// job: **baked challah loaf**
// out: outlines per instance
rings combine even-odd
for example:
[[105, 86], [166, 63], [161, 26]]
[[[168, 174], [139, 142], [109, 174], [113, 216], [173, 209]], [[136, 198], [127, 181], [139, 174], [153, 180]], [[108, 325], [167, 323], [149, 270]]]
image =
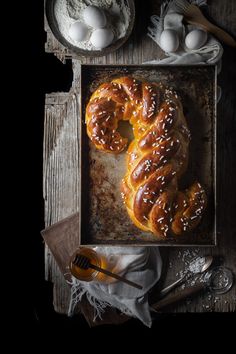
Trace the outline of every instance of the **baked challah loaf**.
[[160, 239], [173, 235], [180, 235], [196, 227], [201, 218], [207, 202], [206, 195], [200, 184], [196, 182], [188, 189], [184, 191], [178, 191], [178, 181], [186, 169], [188, 162], [188, 148], [190, 135], [183, 112], [181, 101], [173, 90], [166, 88], [160, 83], [141, 82], [131, 77], [120, 77], [109, 82], [102, 84], [92, 95], [86, 108], [86, 120], [88, 136], [98, 149], [110, 153], [119, 153], [125, 149], [127, 144], [127, 139], [122, 137], [117, 130], [119, 120], [129, 120], [133, 127], [134, 139], [129, 146], [127, 153], [127, 172], [121, 184], [121, 194], [130, 217], [136, 226], [145, 231], [150, 231]]

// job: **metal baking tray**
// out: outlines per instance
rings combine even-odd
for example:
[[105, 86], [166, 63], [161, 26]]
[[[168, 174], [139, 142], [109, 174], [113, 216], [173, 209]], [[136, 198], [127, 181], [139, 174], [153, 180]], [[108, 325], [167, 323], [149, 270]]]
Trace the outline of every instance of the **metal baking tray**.
[[[80, 225], [79, 236], [81, 245], [117, 245], [158, 246], [212, 246], [216, 245], [217, 226], [215, 217], [216, 213], [216, 94], [217, 82], [216, 67], [209, 65], [190, 66], [138, 65], [81, 65], [81, 82], [80, 171]], [[86, 132], [85, 117], [86, 106], [93, 91], [101, 84], [121, 75], [131, 75], [135, 78], [150, 81], [160, 81], [168, 86], [172, 86], [178, 93], [182, 101], [185, 115], [191, 134], [191, 138], [189, 150], [189, 162], [187, 170], [180, 183], [180, 189], [186, 188], [196, 179], [204, 186], [208, 197], [208, 206], [198, 227], [191, 232], [179, 237], [175, 237], [160, 241], [151, 233], [140, 230], [130, 220], [120, 195], [120, 184], [126, 169], [125, 165], [126, 152], [116, 155], [98, 151], [89, 140]], [[131, 129], [128, 122], [120, 124], [120, 130], [128, 136]]]

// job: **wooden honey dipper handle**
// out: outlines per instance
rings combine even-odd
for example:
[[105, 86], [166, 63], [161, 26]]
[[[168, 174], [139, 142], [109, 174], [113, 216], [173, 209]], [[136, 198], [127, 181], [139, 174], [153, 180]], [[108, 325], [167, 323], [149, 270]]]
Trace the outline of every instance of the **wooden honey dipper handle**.
[[86, 269], [91, 268], [95, 270], [105, 274], [116, 279], [121, 281], [129, 285], [139, 289], [142, 289], [142, 286], [127, 279], [115, 273], [113, 273], [105, 269], [91, 263], [89, 258], [84, 255], [77, 254], [72, 262], [74, 264], [82, 269]]
[[105, 269], [99, 267], [90, 263], [90, 268], [94, 269], [109, 276], [121, 281], [129, 285], [139, 289], [142, 289], [142, 286], [127, 279], [115, 273], [113, 273]]

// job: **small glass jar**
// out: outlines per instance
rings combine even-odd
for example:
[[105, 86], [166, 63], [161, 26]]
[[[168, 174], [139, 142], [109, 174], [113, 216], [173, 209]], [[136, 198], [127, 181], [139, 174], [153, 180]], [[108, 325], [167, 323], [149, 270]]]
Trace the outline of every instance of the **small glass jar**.
[[75, 259], [77, 255], [81, 255], [85, 256], [89, 259], [90, 263], [104, 269], [109, 269], [110, 268], [107, 260], [103, 255], [97, 253], [94, 249], [87, 247], [79, 247], [73, 254], [70, 260], [70, 264], [69, 265], [70, 271], [73, 276], [82, 281], [91, 282], [89, 281], [107, 282], [111, 282], [113, 279], [105, 274], [91, 268], [85, 269], [83, 269], [77, 266], [74, 262]]
[[231, 270], [225, 267], [221, 266], [216, 266], [211, 270], [207, 272], [205, 276], [205, 280], [207, 283], [211, 291], [217, 294], [223, 294], [229, 291], [231, 288], [233, 284], [233, 275]]

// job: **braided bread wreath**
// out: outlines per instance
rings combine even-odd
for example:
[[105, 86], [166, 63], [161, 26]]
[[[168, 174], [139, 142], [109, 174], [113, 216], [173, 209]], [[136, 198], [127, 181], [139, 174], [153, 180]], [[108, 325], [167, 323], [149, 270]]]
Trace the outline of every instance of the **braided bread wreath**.
[[134, 140], [130, 143], [127, 153], [127, 172], [121, 183], [121, 194], [128, 213], [134, 224], [139, 228], [145, 231], [151, 231], [159, 239], [164, 239], [169, 236], [180, 235], [195, 228], [200, 221], [207, 202], [206, 194], [199, 182], [193, 183], [186, 191], [178, 191], [178, 181], [187, 168], [188, 160], [188, 150], [190, 135], [183, 112], [181, 101], [174, 91], [165, 87], [160, 83], [143, 82], [129, 76], [124, 76], [100, 85], [92, 95], [86, 107], [86, 114], [87, 134], [97, 149], [109, 153], [118, 154], [127, 147], [127, 139], [122, 137], [117, 130], [119, 120], [127, 120], [133, 125]]

